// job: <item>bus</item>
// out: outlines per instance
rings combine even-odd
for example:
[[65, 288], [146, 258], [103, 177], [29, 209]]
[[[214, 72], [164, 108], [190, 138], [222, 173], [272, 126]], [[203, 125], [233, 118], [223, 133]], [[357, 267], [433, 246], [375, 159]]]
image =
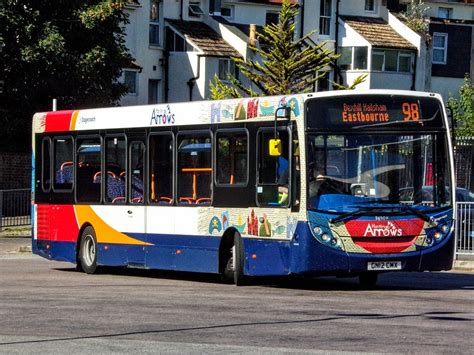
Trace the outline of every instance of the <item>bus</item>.
[[373, 286], [382, 272], [449, 270], [453, 265], [454, 245], [455, 193], [452, 145], [445, 108], [439, 94], [393, 90], [369, 90], [314, 93], [237, 99], [35, 113], [33, 120], [33, 197], [32, 206], [33, 226], [32, 251], [47, 259], [75, 263], [78, 269], [91, 274], [102, 266], [114, 266], [221, 274], [224, 280], [240, 285], [245, 284], [251, 277], [285, 275], [313, 276], [326, 275], [358, 277], [363, 286]]

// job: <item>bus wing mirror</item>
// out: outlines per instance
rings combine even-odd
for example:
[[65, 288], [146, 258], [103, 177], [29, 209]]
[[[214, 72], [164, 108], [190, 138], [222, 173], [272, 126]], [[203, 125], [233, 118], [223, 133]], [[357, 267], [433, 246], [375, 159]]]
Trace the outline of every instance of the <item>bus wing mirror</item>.
[[281, 156], [282, 152], [282, 144], [280, 139], [270, 139], [269, 142], [269, 155], [272, 156]]

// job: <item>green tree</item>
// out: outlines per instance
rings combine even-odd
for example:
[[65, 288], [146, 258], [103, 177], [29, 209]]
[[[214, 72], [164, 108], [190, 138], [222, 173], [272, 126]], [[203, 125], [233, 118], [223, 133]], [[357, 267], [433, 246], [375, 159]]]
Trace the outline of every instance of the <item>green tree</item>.
[[470, 77], [467, 74], [464, 79], [464, 83], [459, 87], [459, 100], [451, 96], [448, 100], [447, 106], [454, 120], [456, 136], [474, 137], [474, 86]]
[[50, 110], [52, 99], [57, 98], [59, 109], [65, 109], [112, 105], [126, 92], [127, 88], [117, 81], [123, 67], [129, 66], [132, 60], [124, 44], [124, 26], [128, 20], [123, 8], [126, 0], [92, 0], [88, 1], [74, 0], [43, 1], [33, 0], [2, 0], [0, 8], [0, 22], [2, 26], [3, 47], [0, 79], [4, 81], [3, 92], [0, 96], [0, 126], [2, 130], [0, 142], [0, 149], [25, 150], [29, 149], [31, 119], [34, 112]]
[[426, 15], [426, 11], [429, 9], [422, 0], [412, 0], [408, 5], [406, 10], [403, 14], [405, 17], [407, 26], [414, 31], [423, 36], [426, 37], [428, 36], [429, 28], [429, 20]]
[[330, 65], [338, 56], [326, 48], [326, 43], [312, 44], [310, 38], [312, 32], [295, 41], [295, 17], [299, 14], [296, 6], [285, 0], [282, 5], [278, 23], [264, 26], [263, 33], [257, 33], [257, 38], [261, 44], [260, 48], [250, 45], [250, 49], [256, 54], [256, 60], [245, 60], [241, 58], [232, 58], [241, 74], [259, 89], [260, 94], [245, 85], [235, 77], [229, 75], [230, 86], [223, 83], [216, 75], [210, 85], [211, 99], [217, 99], [247, 96], [288, 94], [299, 92], [307, 92], [312, 90], [314, 85], [325, 73], [318, 75], [318, 71]]

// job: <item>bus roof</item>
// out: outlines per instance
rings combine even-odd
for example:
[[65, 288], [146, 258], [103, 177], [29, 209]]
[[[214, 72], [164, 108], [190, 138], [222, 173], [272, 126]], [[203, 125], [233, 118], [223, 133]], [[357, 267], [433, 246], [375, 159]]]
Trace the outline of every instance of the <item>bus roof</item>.
[[304, 102], [313, 98], [368, 94], [375, 95], [394, 95], [435, 96], [442, 100], [438, 94], [409, 91], [393, 90], [345, 90], [316, 93], [248, 98], [210, 101], [198, 101], [179, 103], [89, 109], [47, 112], [35, 114], [33, 120], [33, 133], [80, 131], [102, 129], [140, 128], [172, 126], [176, 125], [223, 124], [246, 120], [266, 121], [273, 120], [276, 109], [286, 106], [291, 107], [291, 119], [297, 119], [302, 115]]

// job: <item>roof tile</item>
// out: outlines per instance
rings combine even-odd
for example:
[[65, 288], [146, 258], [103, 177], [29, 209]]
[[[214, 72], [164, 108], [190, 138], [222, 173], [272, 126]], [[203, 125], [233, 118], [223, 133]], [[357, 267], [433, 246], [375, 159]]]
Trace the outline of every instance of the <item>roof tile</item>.
[[348, 24], [352, 28], [368, 41], [372, 46], [382, 48], [391, 48], [415, 50], [417, 48], [399, 34], [386, 22], [382, 18], [378, 18], [354, 16], [341, 16], [342, 20]]

